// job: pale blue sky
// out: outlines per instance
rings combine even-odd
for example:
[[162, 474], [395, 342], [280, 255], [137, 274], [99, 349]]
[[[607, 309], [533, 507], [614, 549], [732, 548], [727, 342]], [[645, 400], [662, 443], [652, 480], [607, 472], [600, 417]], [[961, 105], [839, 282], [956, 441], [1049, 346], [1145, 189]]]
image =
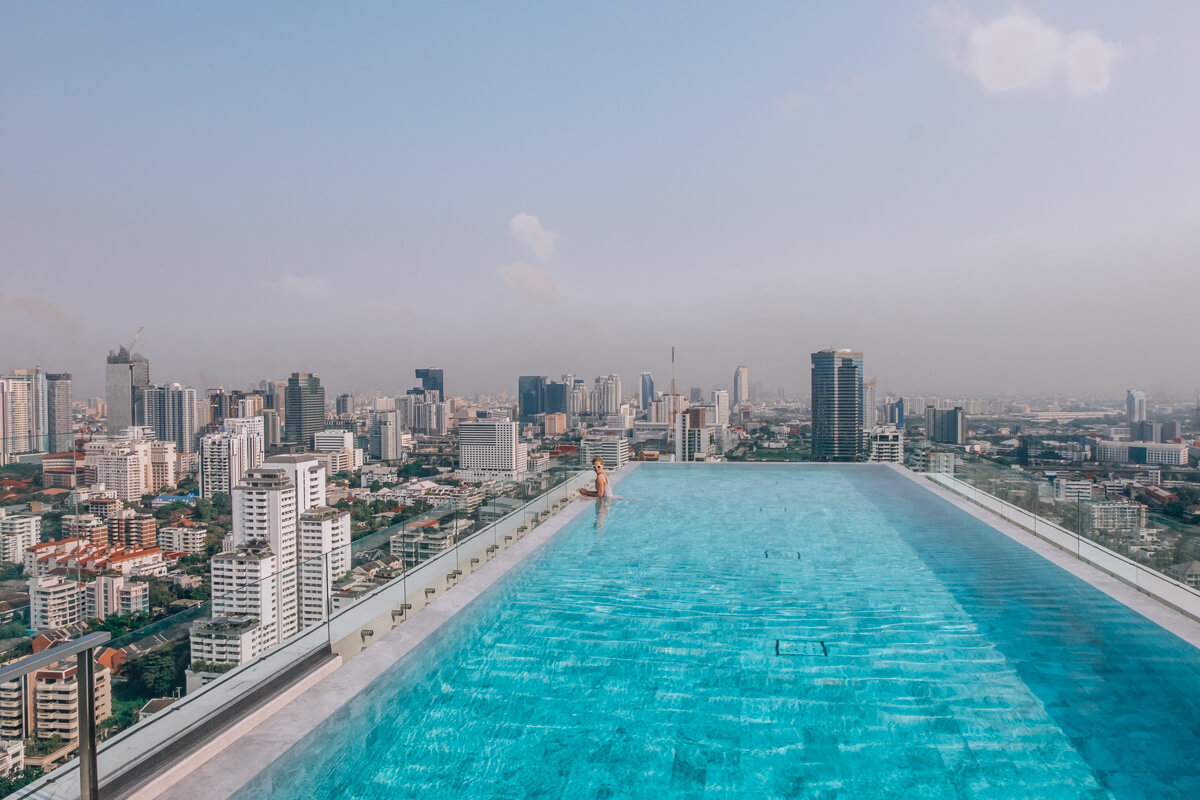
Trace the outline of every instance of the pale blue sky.
[[726, 383], [740, 362], [769, 388], [807, 389], [809, 351], [830, 345], [859, 347], [884, 388], [953, 392], [1147, 390], [1192, 393], [1200, 379], [1194, 301], [1200, 286], [1200, 114], [1197, 107], [1199, 5], [1188, 2], [626, 4], [92, 4], [0, 2], [0, 370], [34, 363], [74, 372], [82, 394], [99, 389], [105, 352], [147, 326], [140, 343], [156, 380], [232, 386], [302, 368], [317, 371], [332, 392], [410, 386], [413, 366], [443, 365], [452, 391], [510, 388], [521, 373], [666, 375], [670, 345], [677, 345], [681, 386]]

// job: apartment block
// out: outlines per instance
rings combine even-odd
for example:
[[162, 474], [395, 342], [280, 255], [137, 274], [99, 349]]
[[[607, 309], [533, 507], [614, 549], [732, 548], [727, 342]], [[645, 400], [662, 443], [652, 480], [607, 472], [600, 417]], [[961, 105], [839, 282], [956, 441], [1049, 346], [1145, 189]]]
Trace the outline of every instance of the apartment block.
[[0, 508], [0, 560], [16, 564], [23, 563], [25, 551], [39, 543], [42, 519], [39, 515], [8, 514], [4, 508]]
[[37, 630], [59, 628], [86, 621], [86, 584], [69, 579], [62, 575], [47, 575], [30, 578], [29, 585], [31, 628]]
[[203, 552], [206, 547], [207, 528], [193, 526], [179, 526], [177, 527], [165, 527], [158, 530], [157, 535], [157, 545], [165, 551], [193, 554]]

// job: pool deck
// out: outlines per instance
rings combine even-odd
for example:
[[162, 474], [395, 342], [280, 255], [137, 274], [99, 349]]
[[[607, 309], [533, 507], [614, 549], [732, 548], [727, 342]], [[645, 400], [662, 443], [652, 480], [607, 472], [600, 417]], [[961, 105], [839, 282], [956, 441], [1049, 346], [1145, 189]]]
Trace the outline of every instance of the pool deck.
[[[157, 784], [142, 788], [132, 799], [157, 797], [166, 800], [222, 800], [231, 796], [440, 627], [593, 504], [582, 499], [577, 500], [501, 552], [461, 582], [301, 694], [277, 712], [268, 715], [240, 737], [231, 737], [221, 750], [167, 787]], [[633, 462], [611, 477], [614, 486], [639, 466]]]
[[923, 475], [898, 466], [893, 466], [894, 470], [949, 503], [957, 507], [1094, 587], [1195, 647], [1200, 648], [1200, 623], [1181, 613], [1104, 571], [1085, 562], [993, 512], [974, 503], [965, 497], [928, 479]]

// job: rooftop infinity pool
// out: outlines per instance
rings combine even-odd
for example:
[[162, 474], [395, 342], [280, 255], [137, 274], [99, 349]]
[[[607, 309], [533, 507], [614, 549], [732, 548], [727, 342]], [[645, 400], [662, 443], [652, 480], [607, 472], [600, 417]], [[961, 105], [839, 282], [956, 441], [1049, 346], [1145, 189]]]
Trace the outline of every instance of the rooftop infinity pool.
[[617, 486], [618, 499], [599, 525], [591, 508], [243, 788], [237, 798], [734, 798], [1194, 798], [1200, 789], [1200, 651], [885, 466], [642, 465]]

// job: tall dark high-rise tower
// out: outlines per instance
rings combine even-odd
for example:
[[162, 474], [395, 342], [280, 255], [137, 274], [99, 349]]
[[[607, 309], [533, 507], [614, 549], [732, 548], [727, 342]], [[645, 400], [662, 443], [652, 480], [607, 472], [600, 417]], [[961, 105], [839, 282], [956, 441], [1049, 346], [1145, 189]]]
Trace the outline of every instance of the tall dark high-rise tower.
[[309, 373], [293, 373], [288, 380], [285, 392], [285, 422], [284, 441], [307, 448], [312, 447], [313, 435], [324, 427], [325, 397], [324, 389], [316, 376]]
[[144, 424], [144, 412], [141, 397], [144, 389], [150, 387], [149, 360], [123, 346], [116, 352], [109, 352], [106, 365], [106, 385], [107, 427], [110, 434], [115, 434], [132, 425]]
[[864, 456], [863, 431], [863, 357], [861, 352], [829, 349], [812, 354], [812, 395], [811, 402], [812, 412], [813, 458], [819, 460], [856, 461]]
[[545, 391], [547, 380], [546, 376], [519, 376], [518, 388], [519, 420], [523, 422], [531, 422], [534, 416], [541, 413], [545, 413]]
[[427, 392], [431, 390], [437, 390], [440, 401], [446, 398], [444, 388], [444, 376], [443, 369], [439, 368], [420, 368], [415, 370], [415, 377], [421, 381], [421, 387]]
[[647, 411], [655, 400], [654, 380], [651, 372], [642, 372], [640, 376], [640, 394], [641, 408]]

